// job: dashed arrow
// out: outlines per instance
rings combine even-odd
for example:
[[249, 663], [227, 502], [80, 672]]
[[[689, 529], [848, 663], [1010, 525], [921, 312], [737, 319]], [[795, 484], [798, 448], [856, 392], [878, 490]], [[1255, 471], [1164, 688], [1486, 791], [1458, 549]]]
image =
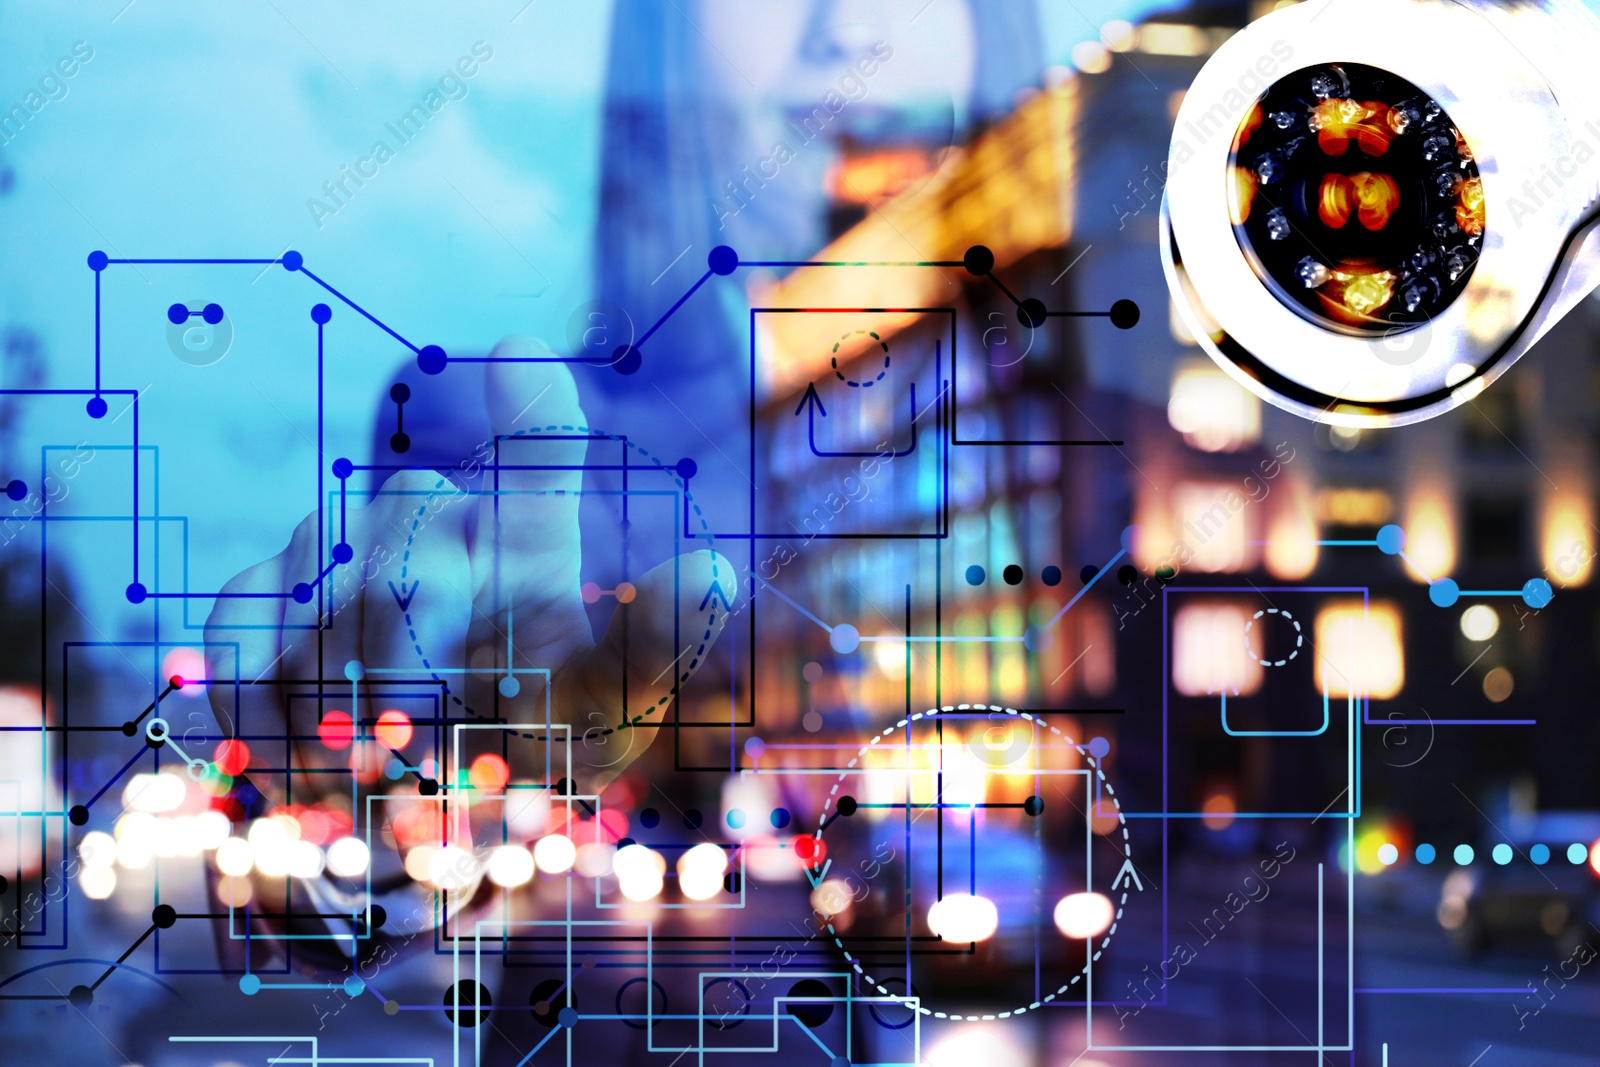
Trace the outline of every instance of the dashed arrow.
[[817, 888], [825, 878], [832, 862], [831, 856], [825, 862], [820, 871], [813, 876], [811, 866], [803, 868], [803, 872], [813, 888]]
[[1125, 861], [1112, 883], [1111, 888], [1115, 890], [1121, 887], [1125, 879], [1131, 879], [1133, 885], [1137, 890], [1143, 891], [1142, 882], [1139, 877], [1130, 858]]
[[402, 612], [407, 611], [420, 585], [420, 578], [411, 583], [409, 589], [403, 581], [398, 590], [392, 580], [388, 583], [390, 590]]
[[714, 580], [700, 604], [699, 609], [704, 610], [714, 597], [722, 604], [724, 612], [731, 612], [731, 604], [719, 582]]

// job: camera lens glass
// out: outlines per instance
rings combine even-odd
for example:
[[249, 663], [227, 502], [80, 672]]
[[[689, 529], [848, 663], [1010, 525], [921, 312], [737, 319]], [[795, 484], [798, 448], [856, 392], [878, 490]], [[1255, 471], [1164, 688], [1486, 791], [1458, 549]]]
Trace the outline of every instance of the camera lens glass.
[[1235, 236], [1257, 274], [1284, 304], [1320, 325], [1357, 333], [1391, 331], [1425, 323], [1448, 307], [1464, 289], [1476, 265], [1486, 225], [1483, 188], [1471, 150], [1441, 105], [1410, 82], [1371, 66], [1343, 63], [1307, 67], [1278, 80], [1248, 111], [1233, 140], [1228, 188]]

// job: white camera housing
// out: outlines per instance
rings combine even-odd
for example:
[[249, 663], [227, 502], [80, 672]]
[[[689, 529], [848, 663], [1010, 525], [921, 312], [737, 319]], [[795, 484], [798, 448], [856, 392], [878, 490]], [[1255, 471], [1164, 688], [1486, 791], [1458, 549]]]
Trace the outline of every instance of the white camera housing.
[[[1183, 100], [1176, 121], [1161, 214], [1161, 255], [1175, 304], [1196, 339], [1225, 371], [1264, 400], [1315, 421], [1354, 427], [1396, 426], [1433, 417], [1472, 399], [1600, 283], [1600, 240], [1595, 239], [1600, 178], [1600, 21], [1591, 5], [1569, 1], [1492, 3], [1487, 0], [1314, 0], [1264, 16], [1231, 38], [1207, 61]], [[1289, 308], [1266, 284], [1237, 239], [1230, 210], [1231, 157], [1236, 131], [1257, 100], [1278, 80], [1308, 67], [1359, 63], [1407, 80], [1442, 106], [1475, 157], [1482, 184], [1484, 216], [1481, 251], [1463, 291], [1426, 322], [1365, 334], [1331, 328]]]

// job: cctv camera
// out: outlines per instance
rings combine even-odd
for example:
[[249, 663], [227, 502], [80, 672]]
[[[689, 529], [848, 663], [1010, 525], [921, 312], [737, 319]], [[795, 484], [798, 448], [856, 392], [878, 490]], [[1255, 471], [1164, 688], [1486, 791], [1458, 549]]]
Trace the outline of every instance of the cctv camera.
[[1600, 80], [1592, 69], [1600, 48], [1600, 20], [1594, 7], [1571, 0], [1314, 0], [1265, 16], [1237, 34], [1209, 59], [1185, 95], [1176, 120], [1161, 216], [1162, 258], [1177, 308], [1196, 338], [1230, 375], [1268, 402], [1317, 421], [1357, 427], [1400, 425], [1430, 418], [1474, 398], [1600, 282], [1600, 241], [1593, 240], [1600, 189]]

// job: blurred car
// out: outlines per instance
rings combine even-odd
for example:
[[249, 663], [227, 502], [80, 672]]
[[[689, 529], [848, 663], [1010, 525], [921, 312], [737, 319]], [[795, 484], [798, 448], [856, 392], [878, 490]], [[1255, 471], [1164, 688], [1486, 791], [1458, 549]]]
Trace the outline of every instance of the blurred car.
[[[1475, 957], [1493, 948], [1553, 947], [1562, 957], [1569, 957], [1582, 945], [1600, 946], [1600, 875], [1590, 863], [1590, 847], [1580, 844], [1584, 854], [1573, 863], [1574, 843], [1600, 839], [1600, 813], [1561, 812], [1519, 818], [1511, 836], [1488, 843], [1476, 862], [1456, 867], [1445, 879], [1436, 913], [1438, 921], [1462, 956]], [[1513, 857], [1504, 865], [1492, 857], [1495, 845], [1509, 844]]]

